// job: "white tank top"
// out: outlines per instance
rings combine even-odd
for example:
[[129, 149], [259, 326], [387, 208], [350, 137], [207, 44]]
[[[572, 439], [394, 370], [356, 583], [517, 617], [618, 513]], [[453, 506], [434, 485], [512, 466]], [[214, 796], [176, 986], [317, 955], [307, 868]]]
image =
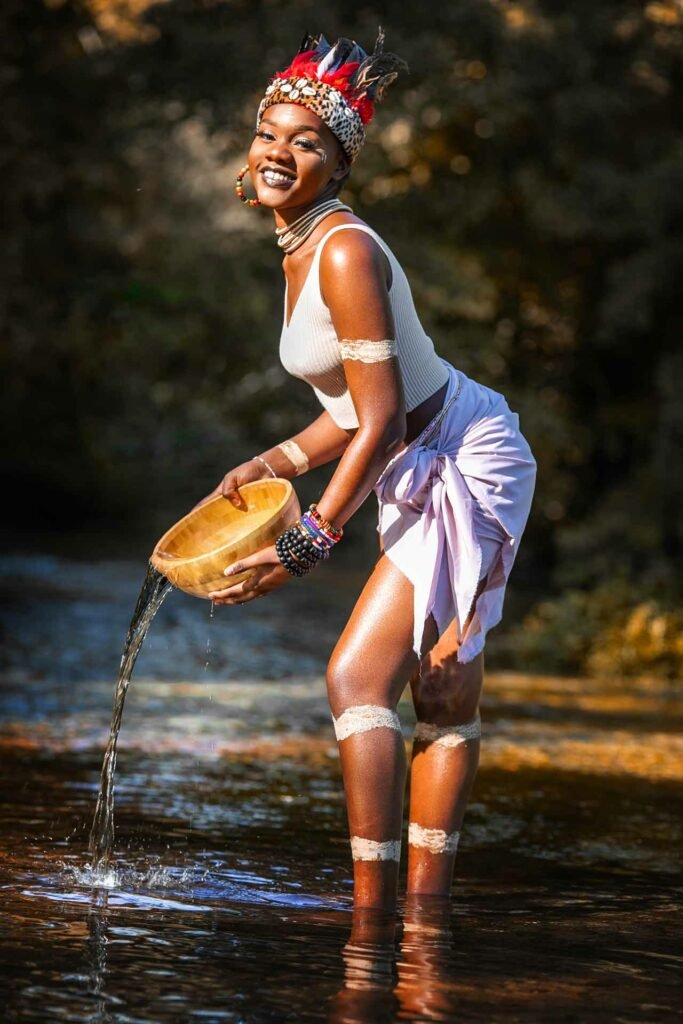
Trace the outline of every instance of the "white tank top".
[[322, 299], [319, 283], [319, 261], [324, 242], [338, 230], [353, 228], [367, 232], [375, 239], [387, 256], [392, 268], [392, 278], [389, 295], [394, 321], [399, 365], [401, 370], [407, 412], [411, 411], [441, 388], [448, 380], [448, 370], [435, 351], [431, 338], [425, 333], [416, 312], [408, 280], [399, 262], [387, 245], [374, 230], [365, 225], [345, 222], [332, 227], [317, 244], [307, 276], [288, 325], [286, 321], [287, 313], [288, 287], [285, 288], [283, 324], [279, 350], [280, 360], [286, 371], [310, 384], [321, 403], [338, 426], [346, 429], [358, 427], [359, 422], [347, 383], [340, 353], [340, 345], [327, 307]]

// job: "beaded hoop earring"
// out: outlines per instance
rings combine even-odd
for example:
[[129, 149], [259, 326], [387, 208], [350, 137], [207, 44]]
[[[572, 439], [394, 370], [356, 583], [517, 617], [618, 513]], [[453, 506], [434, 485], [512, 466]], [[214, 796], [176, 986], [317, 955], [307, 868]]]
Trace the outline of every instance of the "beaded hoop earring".
[[247, 197], [244, 192], [242, 182], [245, 175], [249, 169], [249, 164], [245, 164], [241, 169], [237, 175], [235, 181], [235, 186], [236, 192], [241, 201], [250, 206], [256, 206], [261, 205], [260, 200], [257, 198], [252, 199]]

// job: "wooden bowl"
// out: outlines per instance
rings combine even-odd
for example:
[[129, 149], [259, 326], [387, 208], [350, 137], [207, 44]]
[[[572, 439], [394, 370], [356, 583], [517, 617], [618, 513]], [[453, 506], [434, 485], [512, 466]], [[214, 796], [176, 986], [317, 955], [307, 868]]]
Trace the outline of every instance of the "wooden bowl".
[[247, 508], [241, 509], [220, 495], [189, 513], [168, 530], [157, 543], [150, 558], [151, 564], [176, 587], [196, 597], [207, 598], [209, 593], [249, 578], [254, 569], [226, 578], [222, 571], [231, 563], [271, 545], [279, 535], [298, 518], [301, 512], [299, 501], [290, 481], [280, 478], [271, 478], [248, 483], [238, 488]]

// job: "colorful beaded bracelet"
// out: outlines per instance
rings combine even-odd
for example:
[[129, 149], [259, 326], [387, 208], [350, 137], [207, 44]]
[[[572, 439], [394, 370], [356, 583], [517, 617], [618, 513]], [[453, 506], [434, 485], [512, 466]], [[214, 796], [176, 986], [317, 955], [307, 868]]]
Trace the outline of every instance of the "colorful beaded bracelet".
[[334, 527], [332, 523], [325, 519], [319, 512], [315, 503], [309, 506], [308, 513], [305, 514], [312, 519], [316, 525], [322, 532], [330, 537], [334, 542], [338, 542], [343, 537], [343, 529]]

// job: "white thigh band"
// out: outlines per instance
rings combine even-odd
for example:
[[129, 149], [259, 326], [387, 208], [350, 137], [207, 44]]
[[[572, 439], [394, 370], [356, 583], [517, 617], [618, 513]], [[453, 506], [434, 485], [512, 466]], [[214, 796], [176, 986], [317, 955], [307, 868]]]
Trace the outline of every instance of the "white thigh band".
[[389, 860], [400, 861], [401, 840], [377, 841], [357, 836], [352, 836], [350, 841], [353, 860], [379, 861]]
[[361, 733], [375, 728], [386, 727], [394, 729], [401, 733], [401, 726], [400, 719], [397, 713], [391, 709], [376, 705], [367, 704], [348, 707], [336, 720], [332, 715], [336, 740], [342, 740], [355, 733]]
[[445, 747], [455, 747], [463, 743], [467, 740], [481, 737], [481, 720], [478, 712], [474, 719], [467, 723], [451, 726], [442, 726], [417, 720], [414, 736], [415, 740], [434, 742]]
[[451, 854], [456, 853], [460, 835], [459, 831], [448, 833], [441, 829], [425, 828], [414, 822], [409, 822], [408, 840], [411, 845], [424, 848], [435, 854], [444, 853]]

